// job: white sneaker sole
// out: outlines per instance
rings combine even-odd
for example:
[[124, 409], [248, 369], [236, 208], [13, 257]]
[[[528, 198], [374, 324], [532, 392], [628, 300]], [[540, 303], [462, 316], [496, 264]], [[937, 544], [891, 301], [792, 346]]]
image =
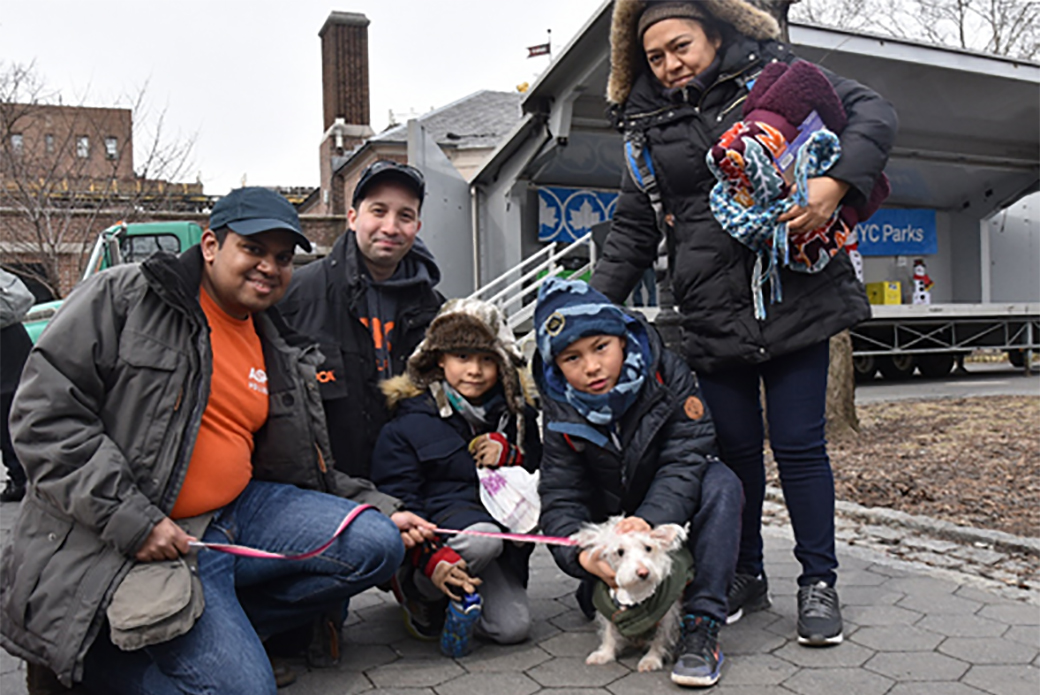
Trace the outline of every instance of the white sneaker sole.
[[671, 676], [672, 682], [681, 686], [692, 687], [710, 687], [716, 684], [719, 680], [719, 676], [709, 677], [689, 677], [677, 676], [674, 672]]
[[843, 634], [839, 633], [838, 635], [826, 638], [818, 636], [805, 637], [801, 635], [798, 636], [798, 643], [805, 646], [818, 647], [834, 646], [843, 643]]

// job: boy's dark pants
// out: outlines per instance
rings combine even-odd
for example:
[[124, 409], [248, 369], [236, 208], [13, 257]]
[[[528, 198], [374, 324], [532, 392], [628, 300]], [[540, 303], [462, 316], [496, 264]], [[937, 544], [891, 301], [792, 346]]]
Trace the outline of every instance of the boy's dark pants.
[[691, 521], [687, 544], [694, 558], [695, 577], [683, 594], [683, 613], [708, 616], [724, 624], [727, 617], [727, 592], [734, 575], [740, 542], [743, 495], [740, 480], [724, 463], [713, 462], [708, 465], [702, 483], [700, 504]]

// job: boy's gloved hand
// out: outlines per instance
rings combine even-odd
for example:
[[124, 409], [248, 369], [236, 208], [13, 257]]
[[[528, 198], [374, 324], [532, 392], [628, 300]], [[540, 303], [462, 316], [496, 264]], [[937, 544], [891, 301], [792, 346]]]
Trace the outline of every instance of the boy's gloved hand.
[[473, 455], [477, 466], [492, 468], [513, 465], [521, 465], [523, 457], [519, 449], [511, 444], [505, 436], [498, 432], [492, 432], [477, 436], [470, 441], [468, 448], [469, 452]]
[[435, 567], [430, 579], [436, 587], [450, 598], [458, 601], [462, 598], [451, 591], [452, 586], [466, 593], [473, 593], [482, 582], [479, 578], [470, 576], [466, 570], [466, 564], [464, 560], [460, 559], [453, 563], [445, 561], [439, 562]]

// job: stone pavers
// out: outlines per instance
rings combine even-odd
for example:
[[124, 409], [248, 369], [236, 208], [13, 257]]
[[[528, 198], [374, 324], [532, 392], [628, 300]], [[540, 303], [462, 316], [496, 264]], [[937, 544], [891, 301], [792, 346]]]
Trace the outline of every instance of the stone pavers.
[[[710, 692], [730, 695], [1036, 695], [1040, 690], [1040, 592], [1010, 587], [1006, 583], [944, 568], [916, 563], [858, 544], [839, 543], [839, 587], [846, 624], [844, 645], [826, 649], [808, 649], [795, 643], [795, 564], [789, 527], [779, 525], [766, 528], [766, 564], [774, 606], [722, 629], [721, 642], [726, 658], [721, 682]], [[628, 652], [618, 663], [587, 667], [583, 659], [598, 643], [595, 627], [581, 616], [573, 596], [574, 581], [559, 571], [544, 548], [533, 554], [530, 593], [535, 624], [529, 641], [515, 646], [482, 645], [471, 655], [455, 661], [440, 656], [436, 644], [419, 642], [407, 636], [398, 608], [389, 594], [373, 590], [355, 598], [344, 633], [344, 658], [336, 668], [310, 671], [300, 662], [293, 664], [301, 674], [297, 683], [284, 691], [288, 695], [619, 695], [651, 695], [682, 692], [663, 672], [643, 674], [634, 671], [640, 654]], [[0, 651], [0, 694], [24, 695], [24, 664]], [[0, 506], [0, 531], [5, 542], [13, 521], [13, 505]], [[958, 548], [974, 548], [970, 544], [928, 551], [955, 554]]]

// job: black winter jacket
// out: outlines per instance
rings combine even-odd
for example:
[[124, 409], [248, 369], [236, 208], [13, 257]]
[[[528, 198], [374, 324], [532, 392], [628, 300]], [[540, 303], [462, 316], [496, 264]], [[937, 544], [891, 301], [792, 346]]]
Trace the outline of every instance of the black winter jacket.
[[[368, 478], [372, 454], [379, 431], [389, 418], [384, 397], [380, 389], [372, 334], [360, 319], [364, 312], [368, 279], [363, 274], [355, 232], [348, 231], [337, 240], [328, 256], [296, 271], [289, 289], [278, 308], [286, 321], [301, 333], [317, 341], [326, 360], [318, 369], [318, 377], [336, 468], [353, 476]], [[403, 374], [407, 360], [421, 340], [445, 298], [433, 288], [440, 278], [440, 271], [426, 249], [417, 243], [406, 256], [426, 266], [431, 282], [415, 288], [414, 295], [400, 298], [391, 343], [392, 373]]]
[[[838, 253], [820, 273], [808, 274], [781, 269], [782, 303], [766, 305], [767, 319], [755, 320], [750, 285], [756, 255], [720, 228], [709, 207], [709, 192], [717, 181], [705, 163], [705, 154], [721, 135], [742, 117], [742, 106], [753, 79], [766, 63], [776, 60], [794, 62], [788, 47], [774, 41], [759, 42], [739, 36], [721, 49], [718, 78], [700, 94], [692, 85], [667, 95], [649, 70], [637, 65], [631, 72], [636, 76], [627, 100], [616, 110], [617, 126], [623, 131], [643, 131], [657, 177], [665, 211], [674, 218], [668, 239], [669, 257], [675, 301], [682, 318], [683, 354], [696, 370], [710, 372], [747, 363], [758, 363], [815, 344], [869, 317], [871, 310], [846, 254]], [[842, 157], [827, 175], [851, 184], [845, 202], [863, 202], [885, 165], [898, 123], [892, 106], [869, 88], [824, 70], [842, 101], [849, 123], [841, 135]], [[590, 284], [618, 303], [628, 296], [645, 268], [654, 262], [660, 237], [647, 195], [638, 188], [626, 170], [611, 230]]]
[[[653, 359], [638, 397], [621, 418], [619, 425], [620, 451], [614, 444], [607, 429], [592, 424], [567, 403], [552, 398], [547, 387], [540, 355], [536, 354], [532, 369], [542, 395], [543, 413], [543, 449], [540, 485], [542, 533], [552, 536], [570, 536], [587, 523], [598, 523], [619, 514], [640, 516], [653, 526], [668, 523], [686, 524], [700, 505], [700, 485], [707, 465], [719, 465], [713, 422], [701, 396], [694, 374], [680, 357], [664, 348], [659, 335], [640, 318], [630, 329], [646, 335]], [[554, 546], [550, 548], [560, 568], [576, 578], [592, 578], [578, 563], [579, 548]]]
[[[467, 447], [471, 439], [478, 435], [458, 412], [447, 418], [441, 418], [432, 396], [427, 393], [400, 401], [393, 419], [384, 426], [376, 444], [370, 478], [382, 492], [400, 499], [408, 510], [416, 513], [443, 528], [462, 529], [479, 522], [496, 523], [481, 503], [475, 462]], [[538, 469], [541, 458], [541, 443], [538, 435], [536, 411], [528, 405], [525, 412], [524, 468], [532, 472]], [[504, 434], [511, 443], [517, 444], [515, 423], [511, 423]]]

